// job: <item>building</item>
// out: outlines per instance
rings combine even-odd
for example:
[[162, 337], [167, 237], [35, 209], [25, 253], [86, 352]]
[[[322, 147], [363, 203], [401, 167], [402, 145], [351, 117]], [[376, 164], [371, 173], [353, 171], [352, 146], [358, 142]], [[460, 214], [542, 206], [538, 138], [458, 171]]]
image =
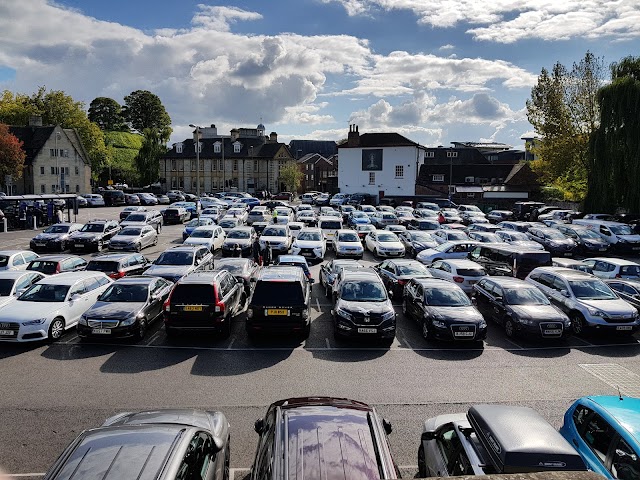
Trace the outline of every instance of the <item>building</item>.
[[[277, 141], [277, 134], [273, 131], [267, 138], [264, 125], [260, 124], [256, 129], [242, 128], [232, 129], [229, 136], [219, 135], [215, 125], [199, 128], [200, 134], [199, 142], [194, 137], [174, 144], [170, 150], [160, 159], [160, 177], [165, 180], [162, 185], [165, 190], [182, 190], [195, 193], [198, 189], [197, 184], [198, 173], [196, 169], [197, 156], [200, 162], [200, 192], [215, 192], [227, 190], [243, 191], [254, 194], [261, 191], [276, 192], [286, 190], [279, 177], [280, 168], [294, 160], [287, 145]], [[196, 144], [200, 150], [196, 155]]]
[[297, 140], [295, 139], [290, 141], [289, 148], [296, 159], [300, 159], [309, 154], [319, 154], [327, 158], [328, 158], [338, 153], [336, 141], [310, 140]]
[[[328, 188], [332, 183], [330, 178], [337, 177], [337, 169], [331, 160], [319, 154], [308, 154], [298, 160], [298, 165], [300, 170], [304, 176], [299, 189], [299, 193], [303, 193], [309, 191], [318, 191], [332, 193], [337, 193]], [[336, 157], [337, 155], [331, 156]]]
[[367, 193], [375, 196], [379, 202], [384, 196], [395, 196], [402, 195], [411, 196], [415, 195], [417, 177], [419, 169], [425, 161], [425, 149], [417, 143], [412, 141], [397, 133], [367, 133], [360, 136], [357, 125], [351, 125], [348, 136], [347, 142], [338, 146], [338, 185], [340, 193]]
[[8, 131], [24, 143], [22, 147], [26, 154], [22, 178], [5, 180], [5, 193], [13, 195], [63, 193], [84, 193], [91, 192], [91, 168], [88, 156], [83, 146], [79, 135], [76, 129], [64, 128], [58, 125], [54, 126], [42, 126], [42, 117], [31, 117], [29, 126], [10, 126]]

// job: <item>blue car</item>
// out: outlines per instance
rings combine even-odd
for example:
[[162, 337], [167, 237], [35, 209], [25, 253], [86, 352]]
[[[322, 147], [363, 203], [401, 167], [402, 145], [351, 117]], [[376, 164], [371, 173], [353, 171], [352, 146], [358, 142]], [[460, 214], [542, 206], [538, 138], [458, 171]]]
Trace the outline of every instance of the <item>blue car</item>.
[[357, 225], [370, 224], [372, 223], [370, 217], [365, 212], [357, 210], [358, 211], [352, 211], [348, 214], [347, 219], [347, 225], [354, 227]]
[[248, 206], [246, 207], [250, 209], [257, 205], [260, 205], [261, 203], [259, 199], [254, 197], [245, 197], [247, 198], [242, 198], [238, 200]]
[[192, 219], [196, 217], [197, 217], [198, 213], [197, 205], [195, 202], [179, 201], [181, 202], [176, 202], [172, 204], [172, 207], [181, 207], [186, 209], [190, 214], [190, 218]]
[[609, 396], [590, 396], [578, 399], [565, 413], [563, 425], [559, 432], [574, 446], [590, 469], [606, 478], [635, 479], [640, 478], [640, 398]]
[[187, 239], [196, 228], [200, 226], [215, 225], [215, 223], [212, 218], [208, 217], [202, 217], [191, 220], [186, 224], [182, 234], [183, 241]]
[[302, 268], [308, 280], [312, 283], [314, 283], [314, 280], [311, 275], [306, 258], [300, 255], [279, 255], [273, 265], [283, 265], [298, 266]]

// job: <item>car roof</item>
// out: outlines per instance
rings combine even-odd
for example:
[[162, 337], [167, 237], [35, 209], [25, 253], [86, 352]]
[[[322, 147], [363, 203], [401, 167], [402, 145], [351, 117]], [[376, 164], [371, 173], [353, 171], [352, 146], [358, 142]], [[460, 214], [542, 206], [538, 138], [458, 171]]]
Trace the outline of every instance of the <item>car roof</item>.
[[640, 412], [640, 398], [612, 396], [588, 396], [587, 398], [599, 405], [618, 421], [619, 424], [640, 442], [640, 422], [638, 412]]
[[118, 279], [113, 283], [122, 284], [150, 284], [156, 281], [159, 277], [149, 276], [137, 275], [132, 276], [126, 276]]
[[[31, 261], [53, 261], [57, 262], [62, 261], [66, 259], [73, 258], [81, 258], [76, 255], [68, 254], [63, 254], [59, 255], [50, 255], [40, 256], [40, 257], [33, 260]], [[0, 254], [4, 254], [4, 252], [0, 252]]]
[[68, 285], [72, 285], [77, 281], [98, 276], [106, 276], [103, 272], [87, 271], [78, 271], [76, 272], [65, 272], [55, 275], [48, 277], [43, 278], [39, 283], [45, 284]]
[[16, 279], [26, 274], [42, 273], [30, 270], [6, 270], [4, 271], [0, 271], [0, 279]]
[[280, 262], [295, 262], [303, 264], [307, 264], [307, 262], [306, 258], [301, 255], [285, 254], [284, 255], [280, 255], [277, 257], [277, 261]]
[[376, 280], [381, 282], [380, 276], [373, 269], [365, 267], [366, 268], [359, 268], [354, 270], [344, 269], [343, 272], [343, 280]]
[[223, 270], [212, 270], [210, 271], [201, 271], [192, 273], [188, 275], [182, 277], [176, 284], [193, 284], [212, 283], [220, 274]]
[[0, 253], [0, 255], [6, 255], [8, 256], [20, 253], [24, 253], [26, 252], [31, 253], [31, 251], [27, 250], [1, 250]]
[[128, 258], [134, 255], [140, 255], [135, 253], [107, 253], [107, 254], [96, 256], [98, 257], [93, 257], [88, 261], [116, 261]]
[[426, 277], [415, 277], [411, 280], [421, 285], [425, 288], [436, 288], [457, 289], [461, 288], [456, 284], [443, 279]]
[[619, 258], [603, 257], [589, 257], [584, 260], [592, 260], [601, 261], [609, 263], [620, 266], [628, 266], [630, 265], [634, 266], [638, 266], [639, 264], [635, 262], [624, 259]]
[[178, 245], [170, 248], [162, 252], [161, 253], [161, 254], [166, 252], [173, 251], [189, 251], [191, 252], [205, 248], [206, 249], [207, 248], [201, 245], [197, 245], [181, 244], [183, 245]]
[[458, 268], [464, 268], [475, 269], [477, 270], [482, 269], [482, 265], [478, 264], [478, 263], [471, 260], [465, 259], [443, 259], [442, 262], [445, 262]]
[[304, 270], [297, 266], [268, 266], [262, 268], [259, 273], [258, 278], [259, 281], [297, 281], [306, 276], [305, 275]]
[[536, 286], [529, 283], [523, 280], [518, 279], [513, 277], [501, 276], [491, 276], [486, 279], [502, 287], [511, 288], [537, 288]]
[[557, 267], [546, 267], [538, 267], [533, 271], [555, 274], [561, 276], [565, 278], [588, 279], [598, 279], [589, 273], [569, 268]]

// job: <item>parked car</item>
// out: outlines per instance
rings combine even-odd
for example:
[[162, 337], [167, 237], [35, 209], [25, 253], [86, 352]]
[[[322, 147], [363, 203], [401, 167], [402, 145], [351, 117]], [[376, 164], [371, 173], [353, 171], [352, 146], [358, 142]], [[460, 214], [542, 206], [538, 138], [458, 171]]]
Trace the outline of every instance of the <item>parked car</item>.
[[266, 206], [256, 206], [249, 212], [246, 221], [247, 225], [250, 225], [255, 222], [266, 222], [270, 221], [271, 217], [268, 211]]
[[442, 228], [437, 219], [427, 218], [414, 218], [408, 222], [407, 228], [410, 230], [414, 230], [434, 232]]
[[158, 234], [161, 232], [164, 221], [163, 217], [160, 211], [156, 210], [152, 210], [144, 212], [131, 212], [124, 220], [120, 222], [120, 227], [148, 225], [153, 228]]
[[[62, 453], [45, 475], [45, 480], [59, 480], [68, 479], [83, 471], [82, 479], [96, 472], [116, 472], [119, 478], [137, 478], [153, 480], [186, 479], [230, 480], [230, 425], [222, 412], [187, 409], [156, 410], [120, 413], [107, 419], [101, 427], [84, 430]], [[144, 452], [143, 457], [131, 453], [139, 451]]]
[[361, 242], [364, 242], [365, 237], [372, 231], [376, 231], [376, 227], [372, 225], [361, 224], [355, 226], [354, 229], [358, 235], [358, 238], [359, 236]]
[[311, 285], [302, 269], [298, 267], [280, 266], [268, 266], [262, 268], [258, 274], [247, 310], [246, 330], [249, 336], [254, 338], [261, 333], [279, 333], [288, 332], [300, 335], [305, 338], [309, 336], [311, 325], [310, 309], [311, 305]]
[[524, 248], [531, 249], [540, 250], [544, 250], [544, 246], [542, 244], [532, 240], [527, 235], [526, 233], [513, 230], [499, 230], [494, 232], [507, 244]]
[[287, 254], [291, 248], [292, 240], [289, 229], [287, 225], [269, 225], [263, 230], [259, 240], [261, 251], [264, 251], [268, 243], [272, 251], [274, 257], [279, 254]]
[[37, 271], [42, 273], [48, 275], [84, 270], [87, 264], [86, 260], [79, 256], [66, 254], [67, 255], [50, 255], [37, 258], [28, 263], [26, 270], [33, 271]]
[[437, 243], [440, 244], [452, 241], [468, 241], [470, 238], [465, 232], [456, 230], [449, 230], [441, 229], [433, 232], [433, 236]]
[[177, 190], [169, 190], [166, 195], [169, 199], [171, 203], [177, 202], [186, 200], [185, 199], [184, 192]]
[[344, 337], [379, 340], [390, 346], [394, 341], [396, 329], [396, 314], [384, 284], [376, 272], [368, 268], [354, 271], [347, 271], [341, 278], [338, 284], [334, 286], [335, 303], [332, 311], [334, 336], [336, 339]]
[[337, 230], [332, 242], [332, 247], [337, 258], [352, 257], [350, 258], [362, 259], [364, 251], [361, 241], [355, 230], [348, 229]]
[[207, 247], [201, 246], [181, 245], [165, 250], [144, 273], [146, 275], [162, 277], [175, 283], [184, 276], [200, 271], [209, 270], [213, 269], [214, 261], [212, 253]]
[[503, 239], [495, 233], [490, 232], [478, 231], [468, 231], [468, 237], [473, 240], [483, 243], [502, 243]]
[[600, 235], [610, 246], [610, 251], [621, 254], [637, 254], [640, 250], [640, 235], [636, 234], [631, 226], [623, 223], [597, 220], [593, 220], [575, 219], [572, 224], [582, 225], [592, 230]]
[[[386, 436], [392, 432], [391, 424], [379, 416], [373, 407], [363, 403], [343, 398], [323, 397], [306, 397], [281, 400], [270, 405], [265, 416], [255, 422], [255, 430], [260, 437], [249, 479], [254, 480], [291, 478], [284, 475], [286, 471], [295, 472], [299, 478], [325, 478], [329, 479], [346, 478], [353, 480], [399, 478], [399, 472], [392, 457]], [[322, 471], [317, 470], [321, 464]], [[304, 448], [299, 447], [304, 443]]]
[[566, 236], [556, 229], [549, 227], [545, 227], [543, 228], [530, 228], [527, 232], [527, 236], [532, 240], [540, 244], [554, 256], [561, 256], [572, 257], [576, 252], [576, 243], [570, 238]]
[[122, 221], [126, 219], [131, 213], [138, 212], [146, 212], [147, 208], [143, 206], [127, 206], [120, 212], [119, 217], [120, 221]]
[[334, 206], [340, 206], [348, 202], [349, 196], [348, 194], [338, 193], [332, 196], [329, 202], [329, 205]]
[[427, 248], [434, 248], [438, 246], [438, 244], [434, 238], [430, 233], [422, 231], [408, 231], [398, 234], [398, 237], [405, 247], [406, 256], [408, 257], [415, 258], [418, 253]]
[[217, 250], [223, 247], [226, 237], [224, 230], [219, 225], [205, 225], [197, 227], [183, 243], [183, 245], [201, 246], [205, 246], [213, 253]]
[[621, 299], [601, 280], [587, 273], [575, 270], [555, 267], [538, 267], [527, 276], [526, 280], [541, 289], [553, 303], [569, 316], [574, 333], [578, 335], [583, 335], [591, 331], [612, 332], [633, 335], [640, 326], [640, 315], [636, 309], [628, 303]]
[[638, 263], [628, 260], [616, 258], [602, 257], [595, 257], [593, 258], [587, 258], [583, 260], [584, 264], [591, 268], [591, 273], [599, 278], [608, 279], [627, 279], [640, 280], [640, 266]]
[[326, 297], [332, 297], [334, 284], [338, 274], [343, 268], [353, 269], [364, 268], [362, 264], [353, 259], [334, 259], [322, 264], [320, 271], [320, 284], [325, 290]]
[[491, 210], [486, 216], [490, 223], [494, 224], [500, 222], [509, 220], [513, 218], [514, 214], [512, 211], [506, 210]]
[[131, 338], [138, 340], [143, 339], [149, 326], [162, 317], [163, 311], [163, 305], [173, 287], [173, 283], [161, 278], [144, 276], [131, 276], [117, 279], [98, 297], [96, 303], [79, 318], [77, 329], [78, 336], [82, 339], [91, 338], [116, 339]]
[[439, 260], [432, 263], [427, 269], [431, 276], [455, 283], [467, 294], [471, 293], [474, 285], [481, 278], [486, 275], [484, 268], [476, 262], [465, 259], [450, 259], [446, 260]]
[[149, 193], [143, 193], [139, 193], [135, 195], [139, 198], [141, 206], [142, 205], [153, 206], [158, 205], [158, 199], [153, 194]]
[[232, 274], [237, 280], [243, 284], [247, 300], [250, 297], [254, 282], [260, 268], [257, 263], [250, 258], [223, 258], [216, 261], [215, 270], [225, 270]]
[[561, 435], [574, 446], [590, 470], [609, 479], [630, 479], [637, 478], [640, 466], [640, 442], [637, 433], [640, 426], [637, 413], [640, 409], [640, 398], [616, 396], [588, 396], [580, 398], [571, 405], [564, 415], [563, 424], [559, 430]]
[[105, 190], [102, 194], [104, 200], [105, 206], [117, 206], [126, 204], [126, 198], [124, 192], [121, 190]]
[[177, 208], [184, 208], [190, 215], [187, 219], [192, 219], [198, 216], [198, 208], [197, 204], [194, 199], [194, 201], [182, 201], [174, 202], [170, 207]]
[[273, 265], [280, 266], [294, 266], [298, 267], [302, 269], [308, 281], [313, 284], [315, 281], [312, 277], [306, 258], [300, 255], [288, 255], [280, 255], [274, 260]]
[[609, 243], [598, 233], [584, 226], [569, 224], [563, 224], [554, 226], [557, 230], [573, 240], [576, 244], [576, 252], [582, 255], [603, 254], [609, 250]]
[[455, 241], [443, 243], [434, 248], [428, 248], [423, 250], [416, 255], [416, 259], [425, 265], [429, 265], [435, 261], [444, 259], [463, 258], [467, 258], [469, 253], [480, 244], [479, 242], [468, 240], [470, 241]]
[[167, 195], [163, 194], [155, 194], [155, 196], [159, 205], [168, 205], [172, 202], [171, 201]]
[[91, 259], [86, 266], [85, 270], [90, 271], [97, 271], [102, 272], [113, 279], [121, 278], [126, 276], [141, 275], [150, 266], [151, 262], [140, 253], [109, 253]]
[[610, 279], [605, 281], [610, 288], [622, 299], [626, 301], [640, 311], [640, 280]]
[[109, 243], [109, 251], [122, 251], [127, 250], [139, 252], [146, 247], [158, 245], [158, 235], [155, 229], [147, 225], [142, 226], [126, 226], [113, 237], [111, 239]]
[[25, 250], [0, 250], [0, 271], [13, 270], [23, 270], [27, 269], [30, 262], [39, 258], [39, 255], [31, 251]]
[[547, 266], [551, 265], [551, 254], [547, 251], [524, 248], [503, 243], [489, 244], [478, 244], [468, 255], [468, 258], [483, 267], [486, 273], [493, 276], [510, 276], [523, 279], [535, 268], [542, 266]]
[[231, 273], [225, 270], [216, 270], [207, 272], [198, 272], [185, 276], [176, 283], [164, 308], [165, 331], [169, 337], [179, 332], [215, 332], [226, 338], [231, 334], [231, 325], [233, 318], [243, 310], [247, 299], [243, 283], [238, 281]]
[[19, 270], [14, 270], [12, 271], [0, 271], [0, 307], [5, 305], [28, 289], [32, 285], [36, 283], [47, 276], [39, 272]]
[[103, 248], [108, 247], [111, 238], [117, 234], [121, 228], [117, 221], [111, 220], [93, 220], [88, 222], [79, 230], [70, 235], [69, 241], [70, 247], [72, 252], [83, 251], [95, 251], [100, 252]]
[[496, 225], [502, 230], [511, 230], [519, 232], [526, 233], [531, 226], [531, 222], [519, 221], [502, 221]]
[[175, 207], [173, 205], [161, 211], [163, 216], [163, 220], [165, 225], [174, 224], [181, 224], [190, 219], [190, 214], [185, 208], [181, 207]]
[[391, 298], [401, 300], [406, 283], [412, 278], [420, 278], [432, 276], [428, 269], [422, 264], [416, 260], [404, 259], [388, 259], [372, 267], [378, 274], [382, 280]]
[[81, 315], [93, 305], [97, 298], [108, 286], [112, 281], [102, 272], [68, 272], [41, 279], [30, 287], [12, 302], [0, 309], [0, 340], [16, 342], [43, 341], [42, 340], [56, 341], [60, 339], [66, 330], [75, 327]]
[[139, 197], [135, 194], [125, 194], [125, 203], [128, 205], [141, 205], [141, 202]]
[[291, 252], [294, 255], [300, 255], [310, 262], [319, 263], [323, 261], [326, 251], [326, 242], [322, 230], [319, 228], [304, 228], [298, 233], [297, 237], [292, 241]]
[[251, 257], [253, 244], [257, 237], [257, 234], [252, 226], [239, 226], [228, 231], [221, 246], [222, 257], [235, 256], [235, 250], [236, 244], [240, 249], [240, 257]]
[[[536, 411], [528, 407], [494, 404], [472, 406], [467, 413], [442, 415], [427, 419], [424, 423], [418, 451], [418, 476], [423, 477], [435, 476], [442, 477], [463, 475], [467, 476], [476, 475], [561, 471], [585, 471], [586, 467], [581, 457], [567, 441]], [[447, 457], [442, 452], [449, 452]]]
[[346, 222], [348, 226], [353, 227], [359, 224], [368, 224], [372, 223], [370, 218], [368, 214], [362, 211], [355, 210], [350, 213], [347, 217]]
[[366, 249], [373, 253], [374, 257], [403, 257], [405, 254], [405, 247], [396, 234], [392, 232], [376, 231], [371, 231], [365, 238], [365, 245]]
[[88, 208], [89, 207], [101, 207], [106, 205], [105, 201], [103, 196], [98, 194], [83, 194], [82, 197], [86, 199]]
[[403, 293], [402, 308], [403, 313], [407, 318], [415, 320], [419, 325], [424, 340], [473, 341], [483, 341], [486, 337], [487, 325], [483, 317], [462, 289], [455, 284], [439, 279], [422, 277], [411, 279], [406, 285]]
[[182, 234], [182, 240], [185, 241], [192, 233], [195, 229], [201, 226], [210, 226], [215, 225], [215, 221], [211, 218], [206, 216], [204, 217], [200, 217], [189, 221], [184, 227]]
[[571, 268], [592, 274], [593, 272], [592, 268], [581, 261], [575, 259], [563, 257], [553, 257], [551, 260], [551, 266], [558, 267], [567, 268]]
[[57, 223], [46, 228], [40, 233], [35, 236], [30, 242], [30, 249], [36, 252], [45, 252], [50, 251], [63, 252], [69, 248], [69, 240], [71, 235], [82, 228], [82, 224], [76, 223]]

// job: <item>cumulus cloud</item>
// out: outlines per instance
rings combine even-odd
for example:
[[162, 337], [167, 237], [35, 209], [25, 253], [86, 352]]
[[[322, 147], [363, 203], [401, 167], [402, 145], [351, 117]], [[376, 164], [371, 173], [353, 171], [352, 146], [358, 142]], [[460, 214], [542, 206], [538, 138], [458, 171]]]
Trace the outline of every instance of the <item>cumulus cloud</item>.
[[349, 15], [356, 16], [375, 9], [386, 10], [402, 10], [411, 11], [417, 18], [418, 23], [439, 28], [455, 27], [459, 24], [479, 25], [468, 30], [475, 39], [503, 43], [511, 43], [523, 39], [532, 38], [548, 40], [562, 40], [572, 38], [591, 38], [610, 37], [623, 39], [640, 37], [640, 4], [635, 0], [591, 0], [587, 2], [580, 0], [532, 0], [525, 2], [510, 0], [495, 0], [487, 2], [479, 2], [475, 0], [433, 0], [429, 1], [407, 0], [322, 0], [327, 3], [332, 2], [342, 4]]

